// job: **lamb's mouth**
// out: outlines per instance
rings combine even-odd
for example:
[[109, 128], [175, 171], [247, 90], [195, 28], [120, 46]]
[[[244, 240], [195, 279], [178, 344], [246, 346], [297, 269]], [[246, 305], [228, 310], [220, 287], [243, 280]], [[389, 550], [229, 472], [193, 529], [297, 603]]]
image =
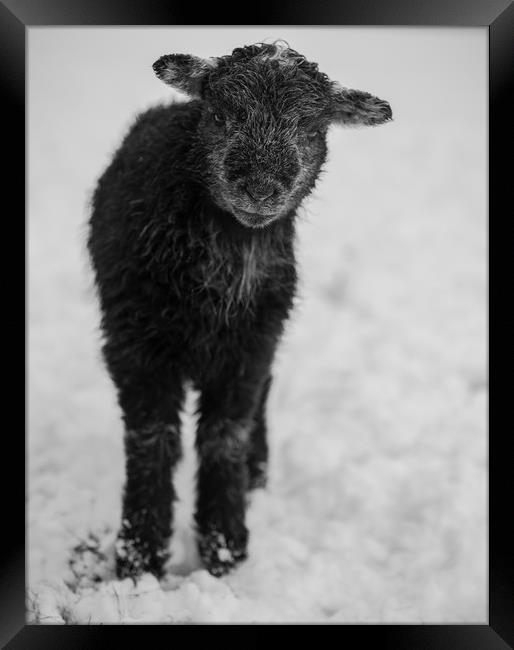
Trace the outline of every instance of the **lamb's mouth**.
[[232, 212], [238, 221], [243, 225], [253, 228], [262, 228], [270, 224], [270, 223], [278, 218], [279, 214], [267, 214], [247, 212], [239, 208], [232, 207]]

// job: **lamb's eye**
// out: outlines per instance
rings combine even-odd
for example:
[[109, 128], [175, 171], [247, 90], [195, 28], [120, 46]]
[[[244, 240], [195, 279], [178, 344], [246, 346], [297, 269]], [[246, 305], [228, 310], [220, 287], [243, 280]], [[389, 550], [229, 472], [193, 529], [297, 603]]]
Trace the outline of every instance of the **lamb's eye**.
[[214, 123], [218, 126], [224, 126], [226, 122], [225, 118], [220, 114], [218, 113], [213, 113], [213, 119]]

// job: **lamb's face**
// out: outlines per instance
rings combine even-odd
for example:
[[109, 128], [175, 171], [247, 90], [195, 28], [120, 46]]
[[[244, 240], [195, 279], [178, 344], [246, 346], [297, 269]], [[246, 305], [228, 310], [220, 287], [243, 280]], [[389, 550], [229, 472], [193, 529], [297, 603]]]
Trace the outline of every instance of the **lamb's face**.
[[297, 68], [290, 67], [275, 60], [269, 61], [256, 57], [248, 62], [222, 64], [211, 76], [210, 82], [204, 93], [205, 107], [200, 127], [207, 148], [210, 167], [211, 191], [216, 202], [235, 216], [242, 224], [253, 227], [262, 227], [297, 207], [313, 186], [326, 155], [326, 143], [328, 91], [322, 84], [300, 73]]
[[166, 55], [154, 64], [154, 69], [161, 79], [205, 101], [199, 131], [208, 153], [210, 190], [217, 204], [234, 215], [239, 222], [250, 227], [263, 227], [293, 210], [312, 189], [326, 156], [326, 133], [330, 122], [377, 124], [392, 118], [389, 104], [366, 93], [343, 89], [319, 72], [317, 66], [292, 50], [276, 45], [256, 45], [236, 49], [230, 56], [206, 60], [186, 55]]

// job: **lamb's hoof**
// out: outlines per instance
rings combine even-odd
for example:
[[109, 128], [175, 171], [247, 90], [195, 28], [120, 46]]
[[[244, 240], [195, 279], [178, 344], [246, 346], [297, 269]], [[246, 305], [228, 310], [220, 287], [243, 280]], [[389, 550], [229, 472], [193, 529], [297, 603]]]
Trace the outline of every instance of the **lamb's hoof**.
[[141, 543], [137, 540], [119, 536], [116, 542], [116, 574], [119, 580], [130, 578], [136, 583], [138, 579], [145, 573], [150, 573], [160, 580], [164, 574], [164, 566], [169, 557], [169, 553], [163, 549], [155, 551], [151, 551], [146, 544]]
[[268, 479], [268, 475], [267, 471], [268, 467], [266, 462], [254, 463], [249, 464], [248, 469], [248, 489], [249, 491], [260, 488], [265, 488], [267, 484]]
[[227, 536], [221, 532], [215, 529], [211, 529], [208, 533], [199, 536], [198, 545], [200, 556], [205, 567], [210, 574], [216, 577], [220, 577], [227, 574], [230, 571], [240, 562], [247, 558], [247, 547], [248, 533], [245, 528], [237, 540]]

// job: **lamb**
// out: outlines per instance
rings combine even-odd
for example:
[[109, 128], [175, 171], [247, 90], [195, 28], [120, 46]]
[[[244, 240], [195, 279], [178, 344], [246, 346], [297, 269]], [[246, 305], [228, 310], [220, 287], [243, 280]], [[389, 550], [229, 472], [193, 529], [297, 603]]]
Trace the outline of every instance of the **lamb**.
[[171, 474], [181, 456], [180, 415], [186, 384], [199, 390], [196, 448], [198, 456], [196, 523], [199, 555], [206, 569], [214, 576], [222, 576], [247, 557], [248, 531], [244, 521], [248, 490], [265, 485], [268, 456], [266, 410], [274, 355], [293, 304], [297, 277], [294, 252], [295, 214], [303, 199], [313, 190], [327, 153], [326, 135], [330, 124], [377, 125], [392, 119], [390, 104], [365, 92], [344, 88], [319, 71], [317, 65], [282, 43], [259, 44], [234, 49], [230, 55], [207, 59], [181, 54], [164, 55], [152, 65], [158, 79], [191, 96], [188, 102], [154, 107], [139, 115], [95, 187], [89, 224], [88, 245], [101, 309], [104, 361], [116, 388], [123, 419], [126, 468], [121, 525], [116, 545], [117, 576], [135, 578], [148, 571], [161, 578], [165, 570], [173, 521], [172, 505], [176, 497]]

